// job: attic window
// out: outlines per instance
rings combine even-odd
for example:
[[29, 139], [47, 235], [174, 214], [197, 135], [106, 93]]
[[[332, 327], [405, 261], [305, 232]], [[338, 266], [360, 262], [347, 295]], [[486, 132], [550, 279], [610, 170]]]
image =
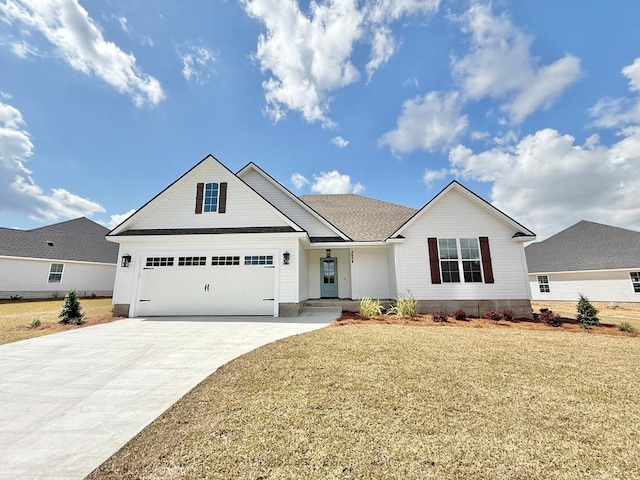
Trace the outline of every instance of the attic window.
[[226, 182], [211, 182], [207, 183], [198, 183], [196, 187], [196, 199], [195, 212], [196, 214], [209, 213], [218, 213], [222, 214], [226, 212], [227, 184]]
[[48, 246], [52, 246], [54, 245], [53, 242], [48, 240], [47, 243]]
[[218, 208], [219, 183], [206, 183], [204, 193], [204, 212], [217, 212]]

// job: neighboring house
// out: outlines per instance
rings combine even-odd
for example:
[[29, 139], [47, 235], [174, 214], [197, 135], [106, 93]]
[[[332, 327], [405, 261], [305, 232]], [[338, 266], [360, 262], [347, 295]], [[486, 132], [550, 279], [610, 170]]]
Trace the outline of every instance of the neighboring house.
[[518, 315], [531, 316], [530, 297], [523, 243], [536, 237], [533, 233], [454, 181], [419, 211], [356, 195], [328, 195], [296, 197], [252, 162], [235, 174], [209, 155], [110, 232], [106, 239], [121, 244], [114, 293], [114, 313], [135, 316], [172, 315], [259, 315], [296, 316], [306, 300], [325, 298], [358, 299], [366, 296], [387, 299], [409, 294], [418, 300], [419, 311], [464, 308], [471, 314], [483, 313], [489, 309], [512, 308]]
[[118, 251], [117, 246], [105, 240], [108, 229], [84, 217], [30, 230], [23, 230], [0, 228], [0, 298], [22, 297], [27, 298], [44, 298], [54, 296], [64, 296], [67, 291], [74, 289], [82, 296], [112, 296]]
[[577, 301], [581, 293], [593, 301], [620, 302], [640, 302], [640, 232], [633, 231], [583, 220], [543, 241], [529, 245], [525, 248], [533, 300], [556, 300]]

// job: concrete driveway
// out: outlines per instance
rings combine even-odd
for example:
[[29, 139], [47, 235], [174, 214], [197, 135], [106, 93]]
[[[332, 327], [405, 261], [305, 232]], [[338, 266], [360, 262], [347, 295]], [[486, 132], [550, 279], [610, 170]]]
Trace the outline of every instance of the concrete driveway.
[[296, 318], [246, 317], [217, 317], [130, 319], [51, 335], [0, 346], [0, 479], [82, 479], [192, 388], [228, 361], [257, 347], [291, 335], [307, 332], [325, 326], [340, 315], [339, 309], [308, 309]]

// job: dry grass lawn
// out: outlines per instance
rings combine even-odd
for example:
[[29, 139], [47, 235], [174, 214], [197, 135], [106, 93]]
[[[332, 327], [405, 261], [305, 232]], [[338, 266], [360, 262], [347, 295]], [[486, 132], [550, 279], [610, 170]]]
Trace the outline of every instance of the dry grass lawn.
[[[50, 334], [73, 328], [82, 328], [78, 326], [57, 324], [59, 311], [63, 304], [63, 299], [46, 299], [48, 300], [25, 301], [0, 301], [0, 344], [8, 343], [29, 338]], [[80, 299], [85, 315], [86, 326], [113, 321], [111, 298], [96, 298], [84, 299]], [[40, 327], [31, 328], [27, 325], [38, 317], [42, 323]]]
[[272, 343], [228, 363], [190, 392], [88, 477], [92, 479], [423, 479], [427, 478], [450, 479], [640, 479], [640, 381], [640, 338], [553, 330], [543, 331], [508, 328], [469, 328], [453, 325], [423, 327], [366, 323], [331, 327]]

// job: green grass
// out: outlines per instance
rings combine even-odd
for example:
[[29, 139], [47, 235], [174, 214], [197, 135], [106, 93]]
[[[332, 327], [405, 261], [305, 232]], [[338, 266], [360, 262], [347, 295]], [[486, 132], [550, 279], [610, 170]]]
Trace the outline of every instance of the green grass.
[[[33, 301], [0, 301], [0, 344], [3, 344], [58, 332], [62, 328], [57, 325], [60, 308], [63, 306], [64, 298]], [[90, 319], [110, 316], [112, 307], [111, 298], [80, 299], [80, 300], [88, 322]], [[26, 328], [38, 317], [41, 321], [41, 326], [36, 328]]]
[[326, 479], [521, 479], [640, 478], [640, 409], [637, 402], [640, 397], [640, 338], [561, 332], [526, 331], [513, 328], [466, 328], [454, 326], [413, 327], [397, 325], [367, 324], [328, 328], [276, 342], [249, 353], [224, 366], [190, 392], [87, 478], [94, 479]]

